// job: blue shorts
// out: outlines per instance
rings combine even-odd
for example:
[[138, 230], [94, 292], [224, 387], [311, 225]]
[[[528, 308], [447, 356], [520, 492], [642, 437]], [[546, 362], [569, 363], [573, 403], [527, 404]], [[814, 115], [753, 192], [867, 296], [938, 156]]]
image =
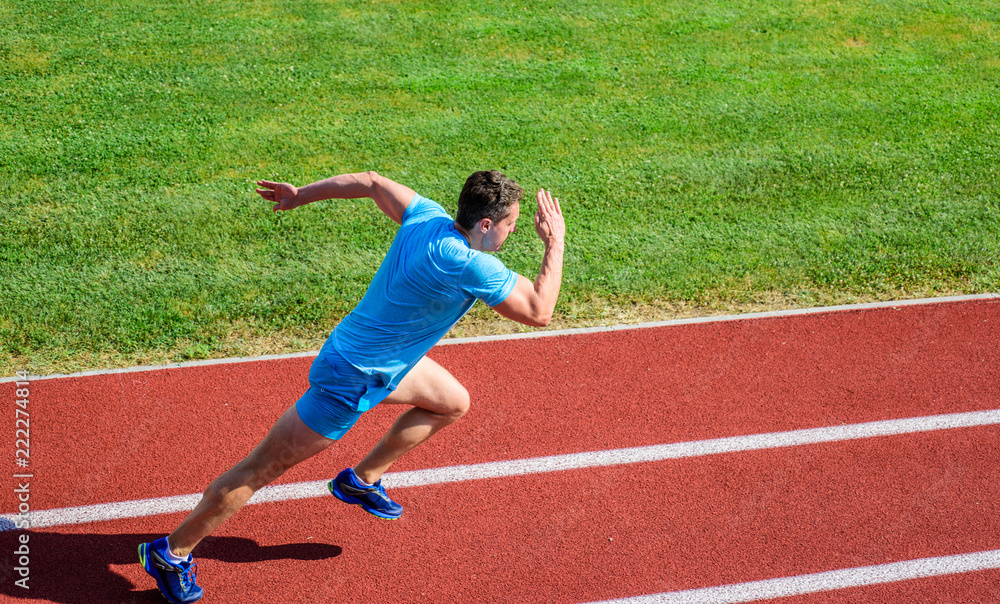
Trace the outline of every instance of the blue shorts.
[[363, 412], [357, 410], [361, 399], [366, 393], [383, 388], [380, 376], [370, 376], [357, 369], [332, 348], [324, 348], [313, 362], [308, 376], [310, 387], [296, 403], [296, 409], [300, 418], [308, 427], [327, 438], [339, 440], [357, 421]]

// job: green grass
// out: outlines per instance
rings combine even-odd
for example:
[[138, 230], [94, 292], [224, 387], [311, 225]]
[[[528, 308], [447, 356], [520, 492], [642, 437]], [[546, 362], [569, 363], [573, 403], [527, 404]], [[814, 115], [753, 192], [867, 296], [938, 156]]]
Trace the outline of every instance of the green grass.
[[[5, 33], [0, 40], [0, 374], [25, 368], [40, 372], [314, 347], [360, 297], [393, 236], [394, 226], [368, 201], [326, 202], [275, 216], [252, 192], [253, 180], [267, 178], [302, 184], [337, 173], [374, 169], [454, 209], [463, 178], [476, 169], [501, 168], [531, 191], [545, 185], [562, 200], [569, 233], [559, 325], [601, 322], [626, 307], [732, 310], [762, 304], [797, 306], [947, 293], [998, 291], [1000, 246], [1000, 9], [993, 0], [932, 1], [542, 2], [104, 1], [0, 0]], [[541, 251], [530, 224], [533, 200], [527, 200], [521, 229], [498, 256], [513, 269], [534, 278]]]

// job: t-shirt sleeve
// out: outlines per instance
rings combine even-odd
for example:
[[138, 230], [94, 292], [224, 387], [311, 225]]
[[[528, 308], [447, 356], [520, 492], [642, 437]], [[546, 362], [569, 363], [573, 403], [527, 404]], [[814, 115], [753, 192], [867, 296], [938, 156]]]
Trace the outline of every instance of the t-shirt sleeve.
[[481, 300], [489, 306], [493, 307], [503, 302], [509, 295], [516, 284], [518, 275], [504, 266], [499, 260], [485, 253], [476, 253], [466, 266], [458, 280], [462, 291]]
[[450, 217], [440, 204], [416, 193], [404, 212], [402, 219], [402, 223], [421, 222], [430, 218], [443, 216], [450, 218]]

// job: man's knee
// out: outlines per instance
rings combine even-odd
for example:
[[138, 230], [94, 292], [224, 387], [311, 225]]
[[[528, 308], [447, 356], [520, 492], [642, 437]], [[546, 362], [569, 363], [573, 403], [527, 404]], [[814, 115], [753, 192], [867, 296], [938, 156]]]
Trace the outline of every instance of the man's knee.
[[471, 398], [466, 388], [457, 382], [449, 389], [448, 396], [448, 411], [445, 415], [452, 423], [458, 420], [468, 412], [471, 404]]
[[256, 490], [278, 478], [295, 465], [324, 449], [333, 441], [314, 432], [300, 420], [293, 406], [279, 419], [265, 438], [240, 464], [246, 478], [246, 483]]
[[294, 464], [280, 458], [282, 456], [264, 455], [259, 451], [254, 451], [240, 462], [233, 470], [238, 474], [237, 482], [241, 485], [249, 487], [255, 491], [275, 480], [286, 472]]

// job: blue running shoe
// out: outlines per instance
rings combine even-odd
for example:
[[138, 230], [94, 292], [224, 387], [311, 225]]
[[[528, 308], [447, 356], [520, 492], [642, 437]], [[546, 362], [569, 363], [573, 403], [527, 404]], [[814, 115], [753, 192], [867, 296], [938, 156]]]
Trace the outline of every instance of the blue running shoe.
[[146, 572], [156, 580], [159, 590], [170, 603], [177, 604], [184, 604], [199, 600], [203, 595], [203, 589], [196, 585], [197, 566], [189, 554], [187, 561], [177, 565], [168, 562], [165, 555], [165, 551], [168, 546], [166, 536], [149, 543], [140, 544], [138, 550], [140, 562]]
[[403, 510], [402, 506], [388, 498], [385, 490], [381, 485], [381, 479], [371, 486], [363, 485], [357, 477], [352, 468], [347, 468], [337, 475], [335, 479], [328, 482], [328, 488], [333, 495], [346, 503], [359, 505], [366, 511], [380, 518], [393, 520], [400, 517]]

